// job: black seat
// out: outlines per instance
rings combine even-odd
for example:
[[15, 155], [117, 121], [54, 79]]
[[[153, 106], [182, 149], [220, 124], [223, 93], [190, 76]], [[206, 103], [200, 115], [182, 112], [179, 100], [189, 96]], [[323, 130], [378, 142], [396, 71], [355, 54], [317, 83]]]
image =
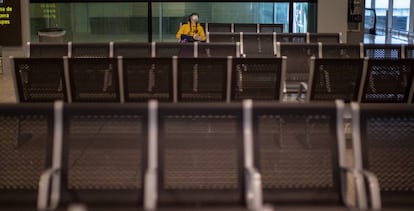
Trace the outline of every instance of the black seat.
[[414, 72], [413, 61], [409, 59], [368, 59], [367, 72], [364, 81], [363, 89], [359, 97], [359, 102], [370, 103], [407, 103], [409, 98]]
[[341, 43], [341, 33], [309, 33], [309, 42], [314, 43], [322, 42], [323, 43], [337, 43], [337, 44]]
[[197, 57], [212, 57], [210, 58], [218, 57], [225, 58], [228, 56], [236, 57], [240, 57], [240, 43], [232, 43], [218, 42], [216, 43], [198, 43], [198, 52]]
[[404, 45], [404, 58], [410, 58], [414, 59], [414, 44], [408, 44]]
[[364, 47], [360, 44], [341, 44], [327, 43], [323, 43], [322, 46], [322, 58], [360, 58], [364, 57], [363, 48]]
[[189, 207], [196, 208], [238, 207], [242, 208], [246, 206], [244, 191], [245, 174], [243, 158], [242, 119], [242, 109], [241, 104], [191, 104], [183, 103], [181, 104], [160, 104], [158, 112], [158, 176], [158, 206], [161, 210], [165, 208]]
[[28, 43], [28, 55], [26, 56], [33, 58], [61, 58], [64, 56], [68, 56], [68, 43]]
[[259, 24], [259, 32], [273, 32], [280, 33], [284, 32], [284, 25], [282, 24]]
[[134, 57], [136, 58], [140, 57], [141, 58], [147, 58], [152, 57], [152, 45], [151, 43], [147, 43], [127, 42], [114, 42], [113, 45], [113, 51], [114, 57], [123, 56], [121, 57], [128, 58]]
[[256, 32], [254, 33], [258, 32], [258, 24], [246, 23], [235, 23], [233, 24], [234, 30], [234, 32]]
[[143, 205], [144, 176], [147, 164], [147, 104], [112, 104], [68, 104], [63, 107], [63, 125], [64, 131], [63, 135], [62, 178], [60, 207], [75, 203], [84, 204], [92, 210], [99, 208], [114, 208], [111, 210], [121, 210], [125, 207], [140, 209]]
[[274, 33], [254, 33], [248, 32], [246, 33], [242, 33], [241, 36], [242, 54], [247, 57], [274, 57], [276, 54], [276, 34]]
[[206, 32], [233, 32], [232, 23], [207, 23], [206, 26]]
[[349, 59], [339, 58], [335, 59], [331, 58], [325, 58], [321, 59], [315, 58], [311, 58], [311, 67], [310, 78], [308, 86], [307, 101], [332, 101], [338, 99], [344, 100], [345, 102], [358, 101], [358, 96], [364, 71], [364, 59]]
[[155, 43], [155, 54], [154, 52], [155, 57], [163, 57], [170, 58], [174, 56], [183, 57], [190, 57], [188, 58], [194, 57], [194, 43], [174, 43], [159, 42]]
[[172, 69], [173, 71], [172, 62], [172, 58], [123, 58], [123, 84], [126, 102], [144, 102], [150, 99], [156, 99], [159, 101], [173, 101], [173, 92]]
[[276, 40], [278, 42], [299, 43], [308, 43], [308, 40], [307, 33], [277, 33]]
[[227, 86], [228, 75], [227, 72], [227, 58], [214, 58], [214, 63], [211, 58], [178, 58], [178, 97], [178, 101], [226, 101], [227, 97], [227, 90], [229, 90]]
[[36, 210], [37, 198], [40, 177], [42, 172], [51, 165], [50, 160], [54, 121], [53, 114], [53, 104], [29, 104], [1, 104], [0, 109], [0, 202], [2, 210]]
[[368, 170], [376, 176], [379, 182], [381, 201], [373, 200], [378, 203], [382, 202], [383, 210], [410, 210], [414, 209], [414, 203], [412, 199], [414, 198], [414, 165], [414, 155], [413, 157], [414, 145], [412, 139], [414, 136], [414, 108], [412, 105], [396, 104], [355, 104], [352, 105], [353, 113], [353, 123], [354, 143], [355, 153], [362, 157], [362, 162], [355, 163], [355, 167]]
[[364, 44], [364, 57], [379, 59], [382, 58], [388, 58], [397, 59], [402, 58], [402, 49], [401, 45], [395, 44]]
[[228, 42], [233, 43], [240, 42], [241, 40], [241, 36], [239, 32], [208, 32], [207, 35], [207, 42], [212, 43], [221, 42], [230, 43]]
[[282, 77], [284, 74], [286, 64], [286, 58], [239, 58], [232, 60], [232, 77], [231, 100], [234, 101], [239, 101], [244, 99], [265, 100], [280, 101], [282, 95], [284, 84], [284, 80]]
[[[330, 103], [296, 104], [254, 103], [253, 110], [253, 118], [255, 157], [255, 164], [261, 173], [263, 190], [263, 197], [264, 203], [270, 203], [274, 205], [276, 210], [286, 210], [290, 208], [294, 210], [342, 210], [351, 205], [347, 200], [347, 185], [345, 151], [345, 138], [343, 132], [343, 123], [342, 115], [344, 103]], [[356, 192], [357, 201], [363, 203], [359, 196], [360, 192]], [[357, 186], [361, 186], [360, 182]]]
[[69, 55], [70, 57], [85, 58], [104, 58], [111, 57], [110, 48], [110, 47], [109, 43], [70, 43], [71, 48], [70, 49], [71, 54]]
[[71, 98], [70, 102], [119, 102], [120, 100], [118, 72], [118, 60], [114, 58], [68, 58], [68, 72], [70, 83]]
[[52, 102], [56, 100], [67, 100], [64, 72], [63, 58], [13, 58], [12, 72], [16, 82], [17, 96], [18, 102]]

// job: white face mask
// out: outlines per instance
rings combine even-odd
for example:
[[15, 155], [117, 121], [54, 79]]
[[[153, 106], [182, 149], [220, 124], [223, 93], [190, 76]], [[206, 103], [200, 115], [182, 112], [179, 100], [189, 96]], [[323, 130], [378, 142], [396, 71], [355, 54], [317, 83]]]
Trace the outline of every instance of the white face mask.
[[198, 22], [198, 16], [194, 15], [191, 17], [192, 22], [193, 21], [194, 22]]

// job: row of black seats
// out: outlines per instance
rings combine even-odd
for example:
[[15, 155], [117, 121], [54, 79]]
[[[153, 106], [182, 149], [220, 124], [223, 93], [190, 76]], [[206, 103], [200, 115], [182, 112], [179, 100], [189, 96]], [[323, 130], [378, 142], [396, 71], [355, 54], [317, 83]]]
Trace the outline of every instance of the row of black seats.
[[200, 23], [203, 27], [206, 33], [207, 32], [253, 32], [260, 33], [273, 32], [282, 33], [284, 30], [284, 25], [282, 24], [269, 24], [241, 23], [221, 23], [207, 22], [205, 23]]
[[[247, 100], [242, 103], [197, 104], [193, 103], [175, 104], [151, 101], [147, 104], [64, 104], [58, 101], [54, 104], [0, 104], [0, 209], [5, 210], [42, 210], [65, 210], [70, 204], [82, 204], [93, 210], [187, 210], [273, 210], [332, 210], [397, 208], [414, 209], [413, 199], [414, 194], [413, 169], [414, 106], [395, 104], [352, 104], [353, 154], [346, 152], [344, 132], [344, 103], [340, 101], [328, 103], [297, 104], [277, 103], [260, 103]], [[346, 163], [350, 158], [354, 164]]]
[[[18, 102], [42, 102], [60, 100], [71, 102], [144, 102], [150, 99], [156, 99], [160, 101], [180, 102], [191, 101], [219, 101], [228, 102], [246, 99], [278, 101], [292, 100], [286, 97], [285, 91], [289, 81], [299, 73], [289, 72], [289, 58], [176, 58], [120, 58], [12, 58], [13, 77], [15, 81], [16, 94]], [[301, 89], [296, 91], [295, 95], [302, 101], [302, 95], [306, 90], [305, 101], [331, 101], [337, 99], [341, 99], [347, 102], [353, 101], [368, 103], [412, 103], [414, 92], [414, 59], [320, 58], [311, 57], [309, 62], [304, 63], [303, 72], [300, 76], [306, 75], [302, 80], [307, 82], [302, 83]]]

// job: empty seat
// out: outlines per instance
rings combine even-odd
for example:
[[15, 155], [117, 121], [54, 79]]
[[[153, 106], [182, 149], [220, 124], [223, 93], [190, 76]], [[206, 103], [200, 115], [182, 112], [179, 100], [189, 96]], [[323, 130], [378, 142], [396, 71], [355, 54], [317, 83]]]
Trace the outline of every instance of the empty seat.
[[326, 58], [320, 59], [312, 57], [310, 66], [311, 66], [310, 78], [308, 86], [307, 101], [326, 101], [340, 99], [346, 102], [354, 101], [358, 101], [358, 96], [364, 71], [364, 59], [362, 59]]
[[414, 44], [406, 44], [408, 45], [404, 45], [404, 58], [414, 58]]
[[1, 104], [0, 109], [0, 202], [2, 210], [36, 210], [36, 205], [39, 182], [41, 174], [46, 168], [50, 167], [50, 160], [54, 121], [53, 114], [53, 104]]
[[309, 42], [314, 43], [322, 42], [323, 43], [341, 43], [341, 33], [309, 33]]
[[113, 45], [113, 51], [114, 57], [122, 56], [122, 57], [127, 58], [136, 57], [134, 58], [141, 57], [152, 57], [152, 47], [151, 43], [147, 43], [127, 42], [114, 42]]
[[14, 77], [16, 82], [15, 87], [17, 91], [16, 95], [18, 102], [52, 102], [56, 100], [67, 100], [65, 81], [64, 73], [63, 58], [12, 58], [12, 74]]
[[244, 99], [265, 100], [272, 100], [277, 101], [282, 98], [284, 84], [284, 80], [282, 77], [284, 74], [286, 66], [286, 58], [240, 58], [232, 60], [232, 76], [231, 101], [239, 101]]
[[233, 24], [234, 30], [234, 32], [259, 32], [258, 25], [260, 24], [246, 23], [235, 23]]
[[284, 32], [284, 25], [282, 24], [259, 24], [259, 32], [273, 32], [280, 33]]
[[160, 101], [173, 101], [173, 92], [172, 69], [173, 71], [172, 62], [172, 58], [124, 58], [123, 61], [123, 80], [122, 78], [126, 102], [144, 102], [150, 99], [156, 99]]
[[232, 23], [207, 23], [206, 26], [206, 32], [233, 32], [233, 28]]
[[162, 211], [162, 208], [175, 208], [182, 211], [184, 207], [198, 208], [219, 208], [224, 207], [229, 208], [238, 207], [242, 208], [246, 206], [245, 195], [245, 172], [243, 155], [242, 122], [242, 110], [241, 104], [160, 104], [157, 117], [158, 127], [158, 153], [157, 157], [158, 161], [158, 206]]
[[379, 59], [382, 58], [388, 58], [397, 59], [402, 58], [402, 49], [401, 45], [395, 44], [364, 44], [364, 57]]
[[202, 57], [209, 58], [220, 57], [225, 58], [228, 56], [236, 57], [240, 57], [240, 43], [238, 42], [234, 43], [216, 42], [218, 43], [197, 43], [197, 57]]
[[309, 72], [309, 62], [311, 57], [319, 57], [320, 55], [319, 49], [319, 45], [315, 43], [277, 43], [277, 57], [285, 56], [287, 57], [287, 61], [286, 78], [287, 84], [286, 84], [288, 92], [295, 91], [299, 88], [299, 82], [308, 82]]
[[360, 93], [359, 100], [360, 102], [369, 103], [407, 103], [409, 98], [414, 72], [412, 60], [406, 59], [369, 59], [368, 62], [366, 75], [363, 79], [363, 88]]
[[69, 76], [70, 86], [70, 102], [119, 102], [120, 100], [118, 72], [118, 64], [117, 59], [113, 58], [70, 58], [65, 60], [67, 63], [67, 75]]
[[322, 58], [360, 58], [364, 57], [363, 45], [361, 44], [343, 44], [327, 43], [323, 43], [322, 46]]
[[396, 104], [355, 104], [352, 104], [353, 134], [353, 142], [356, 157], [362, 157], [362, 162], [355, 162], [355, 166], [360, 169], [369, 170], [377, 177], [379, 184], [381, 200], [378, 199], [380, 193], [373, 193], [371, 200], [377, 202], [372, 207], [379, 209], [378, 203], [382, 203], [383, 210], [412, 210], [414, 206], [413, 200], [414, 196], [414, 166], [413, 168], [414, 158], [413, 154], [414, 148], [412, 139], [414, 136], [414, 108], [412, 105]]
[[277, 42], [281, 42], [300, 43], [308, 43], [308, 38], [307, 33], [277, 33], [276, 40]]
[[226, 94], [228, 89], [227, 84], [228, 77], [227, 70], [228, 63], [227, 62], [228, 58], [215, 58], [213, 63], [211, 58], [178, 58], [178, 66], [177, 70], [178, 76], [178, 101], [224, 101], [228, 98]]
[[241, 43], [242, 53], [244, 56], [251, 57], [274, 57], [276, 54], [276, 33], [253, 33], [249, 32], [247, 33], [242, 33], [241, 36]]
[[147, 106], [142, 104], [69, 104], [64, 106], [63, 113], [63, 126], [64, 130], [63, 137], [62, 176], [61, 197], [60, 204], [61, 208], [72, 203], [81, 203], [92, 209], [103, 208], [115, 210], [127, 207], [137, 210], [143, 205], [144, 176], [147, 164]]
[[110, 50], [110, 46], [109, 43], [70, 43], [70, 53], [69, 57], [90, 58], [103, 58], [112, 57]]
[[28, 42], [27, 47], [27, 57], [36, 58], [61, 58], [64, 56], [68, 56], [68, 43], [32, 43]]
[[[350, 201], [347, 200], [347, 188], [348, 180], [346, 176], [345, 157], [345, 140], [343, 132], [343, 122], [342, 115], [344, 104], [340, 102], [333, 103], [294, 104], [254, 103], [253, 110], [253, 118], [255, 157], [255, 164], [262, 175], [263, 197], [264, 203], [270, 203], [274, 205], [276, 210], [312, 210], [346, 210], [345, 206], [350, 206]], [[354, 193], [359, 202], [367, 203], [360, 199], [360, 191]], [[356, 186], [361, 187], [362, 183], [356, 183]]]
[[161, 43], [157, 42], [159, 43], [155, 43], [155, 53], [152, 53], [157, 57], [165, 57], [170, 58], [174, 56], [183, 57], [194, 57], [194, 43]]
[[219, 42], [234, 43], [239, 42], [241, 41], [240, 34], [239, 32], [207, 32], [207, 42], [212, 43]]

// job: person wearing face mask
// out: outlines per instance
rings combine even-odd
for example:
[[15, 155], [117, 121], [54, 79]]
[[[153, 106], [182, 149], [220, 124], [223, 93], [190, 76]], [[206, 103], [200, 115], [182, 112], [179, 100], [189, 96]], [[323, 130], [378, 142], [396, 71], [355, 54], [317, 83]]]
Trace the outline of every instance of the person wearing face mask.
[[198, 19], [199, 15], [196, 13], [192, 13], [189, 17], [187, 23], [182, 24], [178, 31], [176, 35], [176, 38], [181, 42], [187, 42], [202, 41], [206, 41], [206, 36], [203, 27], [198, 23]]

